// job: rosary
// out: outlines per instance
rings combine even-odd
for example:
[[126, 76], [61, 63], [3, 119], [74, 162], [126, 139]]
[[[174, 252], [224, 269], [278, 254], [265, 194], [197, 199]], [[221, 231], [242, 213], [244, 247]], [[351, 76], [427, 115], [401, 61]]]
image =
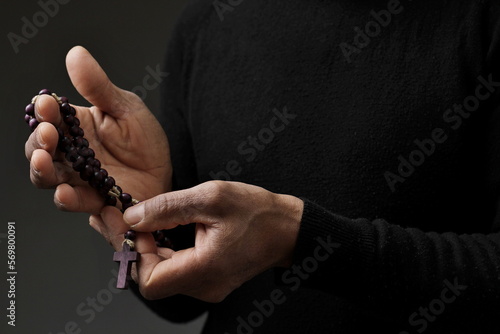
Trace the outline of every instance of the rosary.
[[[131, 195], [122, 191], [121, 187], [117, 186], [114, 178], [102, 167], [99, 160], [95, 158], [95, 153], [89, 146], [88, 140], [84, 138], [84, 132], [77, 117], [75, 108], [70, 105], [67, 97], [60, 97], [46, 89], [42, 89], [32, 100], [31, 103], [26, 106], [24, 118], [33, 132], [39, 123], [35, 116], [35, 105], [37, 98], [41, 95], [48, 95], [53, 97], [57, 101], [63, 120], [66, 125], [64, 128], [57, 128], [59, 138], [57, 147], [59, 151], [65, 154], [65, 158], [72, 166], [75, 172], [79, 172], [81, 179], [88, 182], [90, 186], [98, 191], [103, 197], [106, 205], [116, 206], [120, 200], [122, 213], [128, 208], [140, 202], [133, 199]], [[122, 289], [127, 289], [127, 281], [130, 277], [132, 262], [138, 262], [140, 258], [140, 254], [134, 250], [135, 246], [136, 232], [131, 229], [124, 234], [124, 239], [122, 247], [122, 251], [114, 253], [113, 261], [120, 263], [117, 281], [117, 288]], [[172, 248], [172, 244], [166, 235], [166, 231], [161, 230], [152, 232], [158, 246]]]

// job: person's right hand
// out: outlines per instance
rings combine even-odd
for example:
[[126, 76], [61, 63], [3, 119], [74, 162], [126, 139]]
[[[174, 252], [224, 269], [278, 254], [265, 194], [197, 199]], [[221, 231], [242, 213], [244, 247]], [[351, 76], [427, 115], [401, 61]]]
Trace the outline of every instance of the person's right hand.
[[[80, 127], [84, 130], [86, 138], [103, 166], [122, 188], [124, 192], [130, 193], [136, 200], [144, 200], [171, 190], [171, 178], [172, 174], [169, 147], [167, 137], [156, 119], [138, 96], [113, 85], [95, 59], [83, 47], [74, 47], [67, 55], [66, 62], [68, 73], [74, 86], [81, 95], [94, 106], [90, 107], [82, 107], [74, 106], [77, 111], [76, 117], [81, 121]], [[63, 154], [57, 151], [58, 134], [55, 126], [64, 126], [57, 103], [53, 97], [42, 94], [35, 103], [36, 117], [40, 123], [26, 143], [25, 148], [26, 157], [30, 162], [30, 179], [38, 188], [56, 188], [53, 201], [60, 210], [99, 214], [104, 205], [104, 201], [101, 195], [82, 180], [65, 159]]]

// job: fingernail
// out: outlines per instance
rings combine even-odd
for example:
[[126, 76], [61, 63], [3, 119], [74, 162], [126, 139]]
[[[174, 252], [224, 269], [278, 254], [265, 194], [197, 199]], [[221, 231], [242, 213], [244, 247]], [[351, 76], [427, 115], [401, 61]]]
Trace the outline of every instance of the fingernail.
[[37, 166], [32, 165], [32, 169], [33, 173], [37, 176], [40, 176], [40, 170], [35, 167]]
[[99, 227], [92, 218], [89, 221], [89, 225], [95, 230], [99, 233], [102, 234], [101, 231]]
[[40, 115], [38, 111], [40, 107], [39, 106], [40, 104], [38, 99], [35, 104], [35, 116], [40, 122], [44, 120], [44, 119], [41, 114]]
[[129, 208], [125, 211], [123, 218], [124, 217], [125, 222], [133, 227], [139, 223], [144, 217], [144, 213], [145, 209], [143, 204], [139, 204]]

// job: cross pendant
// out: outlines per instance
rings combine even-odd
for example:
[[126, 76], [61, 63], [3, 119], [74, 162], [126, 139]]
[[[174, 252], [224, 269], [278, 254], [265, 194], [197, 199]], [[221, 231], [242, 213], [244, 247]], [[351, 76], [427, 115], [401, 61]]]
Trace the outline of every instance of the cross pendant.
[[115, 252], [114, 255], [113, 260], [120, 263], [120, 265], [117, 280], [117, 289], [127, 289], [128, 283], [127, 285], [127, 280], [130, 276], [132, 262], [136, 262], [139, 261], [140, 255], [139, 253], [131, 250], [130, 245], [125, 242], [123, 244], [123, 248], [121, 252]]

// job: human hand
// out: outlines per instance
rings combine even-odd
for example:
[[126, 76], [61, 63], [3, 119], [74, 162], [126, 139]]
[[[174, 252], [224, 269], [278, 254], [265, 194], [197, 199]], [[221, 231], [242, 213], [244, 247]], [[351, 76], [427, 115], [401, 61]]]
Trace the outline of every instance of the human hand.
[[132, 276], [138, 284], [142, 295], [147, 299], [159, 299], [178, 294], [188, 295], [209, 302], [220, 302], [231, 292], [249, 279], [270, 268], [278, 266], [285, 267], [290, 266], [303, 211], [303, 201], [295, 197], [272, 193], [262, 188], [237, 182], [210, 181], [189, 189], [162, 194], [128, 209], [123, 216], [115, 207], [105, 207], [100, 216], [91, 216], [90, 225], [105, 237], [116, 250], [121, 250], [125, 232], [130, 229], [140, 232], [151, 232], [196, 222], [196, 234], [194, 247], [176, 252], [167, 248], [157, 248], [151, 233], [138, 233], [134, 248], [142, 255], [140, 261], [135, 264]]
[[[89, 108], [76, 106], [76, 117], [80, 119], [86, 138], [103, 166], [122, 188], [140, 201], [171, 190], [171, 165], [168, 140], [161, 126], [139, 97], [131, 92], [125, 91], [113, 85], [95, 59], [83, 47], [75, 47], [67, 54], [66, 63], [69, 76], [74, 86], [80, 94], [94, 106]], [[63, 154], [57, 151], [58, 139], [57, 127], [65, 125], [61, 117], [58, 104], [52, 96], [42, 95], [35, 101], [36, 117], [40, 124], [30, 136], [25, 145], [25, 154], [30, 163], [30, 179], [38, 188], [56, 188], [53, 201], [60, 210], [99, 213], [105, 204], [101, 195], [82, 180], [65, 159]]]

